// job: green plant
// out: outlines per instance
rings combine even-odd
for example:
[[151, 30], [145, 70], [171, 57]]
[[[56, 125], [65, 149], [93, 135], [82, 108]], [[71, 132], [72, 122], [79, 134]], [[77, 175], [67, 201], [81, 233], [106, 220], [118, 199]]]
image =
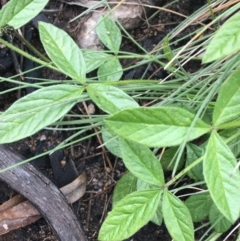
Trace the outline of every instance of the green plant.
[[[222, 218], [226, 216], [227, 227], [238, 219], [240, 208], [239, 201], [240, 195], [239, 191], [240, 187], [240, 174], [237, 168], [237, 162], [234, 155], [224, 140], [219, 130], [235, 128], [239, 127], [239, 118], [238, 103], [240, 99], [240, 87], [238, 79], [240, 76], [240, 70], [236, 70], [225, 82], [222, 86], [214, 107], [211, 126], [205, 123], [198, 118], [192, 127], [195, 118], [194, 114], [178, 107], [135, 108], [123, 110], [106, 118], [105, 122], [108, 128], [118, 136], [121, 153], [124, 162], [126, 166], [132, 174], [142, 181], [148, 184], [144, 186], [144, 191], [136, 185], [133, 178], [131, 182], [133, 186], [125, 190], [121, 185], [116, 187], [114, 195], [114, 209], [111, 211], [101, 229], [99, 234], [100, 240], [121, 240], [130, 236], [144, 224], [151, 220], [158, 207], [160, 201], [162, 204], [162, 215], [169, 231], [174, 240], [194, 240], [194, 231], [190, 211], [195, 221], [200, 221], [208, 215], [212, 202], [216, 205], [215, 212], [219, 212], [218, 216]], [[163, 172], [160, 164], [148, 147], [166, 147], [178, 145], [185, 141], [187, 142], [209, 132], [211, 134], [206, 145], [206, 150], [204, 154], [200, 150], [199, 158], [188, 166], [170, 181], [166, 183], [164, 181]], [[203, 160], [203, 173], [209, 194], [201, 195], [201, 197], [193, 196], [187, 200], [187, 206], [168, 190], [167, 188], [189, 171]], [[210, 218], [212, 225], [218, 218]], [[125, 175], [129, 186], [129, 174]], [[226, 231], [226, 228], [222, 229], [218, 228], [217, 230]], [[240, 135], [237, 131], [235, 138]], [[120, 181], [124, 182], [125, 176]], [[134, 222], [131, 226], [129, 222]], [[204, 216], [199, 217], [200, 213]], [[197, 171], [198, 175], [202, 173]]]
[[[130, 87], [131, 92], [135, 86], [147, 84], [147, 88], [151, 88], [151, 84], [155, 87], [156, 81], [118, 81], [122, 74], [122, 68], [119, 62], [120, 54], [119, 48], [121, 41], [121, 35], [116, 25], [109, 18], [103, 17], [99, 20], [97, 30], [103, 43], [110, 49], [111, 54], [99, 51], [85, 50], [81, 51], [70, 37], [63, 31], [49, 24], [39, 23], [39, 29], [41, 41], [52, 63], [36, 60], [40, 63], [62, 72], [72, 78], [68, 83], [56, 84], [45, 87], [37, 84], [38, 90], [18, 100], [7, 110], [1, 114], [0, 131], [0, 143], [12, 142], [26, 137], [33, 134], [47, 126], [52, 125], [65, 124], [57, 121], [62, 117], [77, 103], [91, 98], [97, 106], [108, 114], [90, 122], [102, 128], [102, 134], [106, 147], [117, 156], [122, 158], [129, 172], [122, 177], [116, 186], [113, 197], [113, 209], [109, 214], [102, 226], [99, 235], [99, 240], [109, 241], [122, 240], [132, 235], [150, 220], [160, 226], [163, 218], [171, 236], [175, 240], [194, 240], [194, 231], [193, 222], [199, 222], [208, 217], [212, 226], [219, 233], [226, 231], [239, 218], [240, 206], [240, 175], [236, 158], [239, 154], [239, 117], [240, 85], [238, 80], [240, 76], [240, 69], [235, 69], [224, 81], [219, 91], [219, 85], [215, 85], [210, 91], [212, 100], [205, 103], [206, 111], [201, 107], [200, 112], [172, 103], [158, 105], [151, 107], [139, 107], [137, 102], [125, 91]], [[232, 48], [223, 44], [226, 40], [220, 37], [240, 18], [237, 13], [221, 28], [209, 46], [203, 59], [204, 63], [227, 56], [233, 51], [239, 50], [238, 40]], [[177, 197], [176, 193], [180, 188], [170, 190], [170, 186], [186, 175], [195, 180], [194, 185], [200, 186], [205, 192], [192, 195], [184, 202]], [[164, 172], [169, 166], [164, 164], [164, 158], [169, 162], [173, 160], [172, 171], [180, 171], [169, 181], [165, 181]], [[169, 38], [165, 38], [164, 50], [166, 57], [170, 61], [174, 59], [169, 43]], [[0, 25], [3, 29], [7, 24], [16, 29], [20, 26], [12, 15], [11, 19], [7, 18]], [[98, 68], [98, 81], [86, 79], [86, 73]], [[159, 162], [157, 154], [158, 148], [167, 148]], [[204, 136], [204, 144], [196, 145], [190, 142]], [[185, 145], [187, 151], [185, 167], [181, 169], [181, 162], [183, 166], [183, 154]], [[186, 95], [193, 101], [201, 95], [194, 95], [194, 91]], [[239, 34], [239, 30], [228, 34], [228, 41], [234, 39], [234, 34]], [[10, 3], [0, 13], [1, 17], [11, 7]], [[150, 55], [144, 57], [148, 60], [159, 61]], [[175, 95], [182, 87], [178, 88], [169, 95]], [[170, 66], [174, 70], [174, 65], [179, 62], [174, 60]], [[20, 8], [29, 13], [25, 5]], [[183, 76], [179, 70], [175, 76]], [[222, 50], [218, 54], [215, 47]], [[27, 1], [30, 4], [38, 1]], [[26, 56], [24, 52], [16, 50]], [[198, 102], [205, 102], [201, 98]], [[218, 93], [217, 99], [213, 96]], [[113, 70], [110, 74], [109, 67]], [[205, 85], [203, 89], [209, 86]]]
[[[189, 112], [178, 107], [138, 108], [123, 110], [111, 116], [106, 118], [105, 122], [109, 129], [118, 136], [121, 155], [126, 166], [131, 172], [122, 177], [115, 189], [113, 199], [114, 208], [109, 214], [102, 227], [99, 236], [100, 240], [121, 240], [130, 236], [137, 230], [151, 219], [158, 224], [154, 219], [157, 214], [159, 221], [163, 218], [171, 236], [175, 240], [194, 240], [194, 232], [192, 221], [197, 222], [201, 221], [209, 215], [210, 222], [216, 231], [220, 233], [227, 231], [234, 222], [239, 218], [240, 208], [239, 202], [240, 198], [240, 174], [236, 157], [240, 152], [233, 153], [227, 144], [231, 141], [238, 138], [240, 134], [238, 130], [240, 115], [239, 105], [240, 97], [240, 69], [237, 69], [222, 85], [213, 109], [211, 127]], [[203, 148], [189, 144], [187, 158], [188, 162], [186, 168], [168, 182], [164, 183], [163, 172], [160, 164], [148, 147], [166, 147], [178, 145], [184, 142], [188, 142], [208, 132], [211, 134]], [[236, 14], [222, 26], [210, 44], [203, 58], [203, 62], [209, 62], [213, 60], [225, 57], [239, 49], [239, 41], [235, 35], [239, 36], [240, 28], [236, 24], [240, 15]], [[184, 203], [166, 189], [186, 173], [192, 178], [198, 180], [204, 180], [207, 187], [207, 193], [190, 196]], [[232, 130], [236, 133], [226, 140], [226, 132], [220, 130]], [[136, 178], [146, 185], [137, 185]], [[162, 212], [157, 211], [160, 205]], [[234, 25], [234, 32], [230, 31]]]
[[218, 59], [221, 59], [230, 55], [240, 50], [239, 43], [239, 37], [240, 35], [239, 30], [239, 26], [240, 14], [238, 13], [237, 13], [228, 20], [217, 32], [213, 39], [209, 45], [203, 58], [203, 63], [207, 63]]

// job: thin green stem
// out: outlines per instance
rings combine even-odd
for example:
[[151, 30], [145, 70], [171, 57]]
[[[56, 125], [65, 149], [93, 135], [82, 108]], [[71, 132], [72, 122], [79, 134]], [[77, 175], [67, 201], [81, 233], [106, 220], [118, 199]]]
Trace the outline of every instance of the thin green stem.
[[[209, 7], [210, 13], [212, 20], [213, 22], [215, 18], [215, 16], [213, 10], [211, 6], [211, 0], [207, 0]], [[218, 25], [214, 24], [214, 30], [217, 31], [217, 26]]]
[[173, 184], [174, 184], [175, 181], [179, 179], [184, 175], [195, 166], [201, 162], [204, 158], [204, 156], [202, 156], [188, 166], [183, 170], [180, 172], [170, 180], [170, 181], [165, 184], [166, 187], [167, 185], [167, 187]]
[[233, 122], [220, 125], [216, 126], [217, 129], [228, 129], [233, 128], [240, 127], [240, 121], [235, 121], [237, 122]]
[[[67, 143], [67, 140], [66, 140], [58, 145], [58, 146], [51, 150], [45, 152], [33, 157], [29, 158], [26, 160], [24, 160], [13, 165], [2, 169], [0, 169], [0, 173], [2, 173], [6, 171], [10, 170], [16, 167], [27, 163], [45, 155], [50, 154], [60, 149], [65, 148], [72, 145], [76, 143], [78, 143], [84, 140], [96, 135], [97, 134], [101, 132], [97, 132], [86, 136], [77, 140], [73, 141], [69, 143]], [[87, 130], [83, 131], [82, 132], [82, 133], [86, 131]], [[68, 139], [69, 141], [69, 138]]]
[[23, 56], [33, 61], [38, 63], [43, 66], [48, 67], [56, 71], [61, 72], [58, 68], [54, 67], [52, 63], [48, 63], [41, 60], [27, 53], [11, 44], [1, 38], [0, 39], [0, 43], [4, 44], [4, 45]]
[[34, 53], [38, 56], [44, 61], [49, 63], [52, 61], [46, 57], [42, 54], [32, 45], [16, 31], [14, 31], [14, 35], [21, 41]]
[[228, 144], [229, 143], [240, 136], [240, 131], [239, 131], [233, 135], [226, 140], [225, 142]]
[[[155, 84], [159, 84], [159, 81], [157, 80], [124, 80], [122, 81], [109, 81], [103, 82], [103, 84], [110, 85], [128, 85], [135, 84], [133, 85], [144, 84], [149, 84], [147, 85]], [[97, 81], [96, 83], [98, 83]]]

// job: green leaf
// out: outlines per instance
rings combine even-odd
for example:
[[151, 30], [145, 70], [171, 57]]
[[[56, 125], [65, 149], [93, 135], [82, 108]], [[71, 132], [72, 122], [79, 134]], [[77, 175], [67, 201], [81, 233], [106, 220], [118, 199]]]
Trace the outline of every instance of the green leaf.
[[147, 190], [156, 188], [156, 186], [148, 183], [140, 179], [137, 179], [137, 191], [143, 190]]
[[181, 108], [177, 107], [138, 107], [140, 108], [135, 108], [123, 110], [105, 119], [106, 125], [116, 134], [126, 139], [130, 140], [152, 147], [163, 147], [179, 145], [185, 140], [189, 141], [195, 139], [204, 134], [210, 131], [210, 126], [206, 124], [206, 123], [199, 119], [196, 122], [195, 126], [189, 130], [195, 115]]
[[170, 47], [169, 42], [169, 37], [167, 34], [163, 41], [163, 50], [165, 58], [169, 61], [170, 61], [172, 60], [174, 56]]
[[99, 67], [98, 72], [98, 77], [99, 81], [103, 81], [101, 82], [108, 81], [118, 81], [121, 77], [123, 73], [122, 66], [117, 57], [114, 56], [110, 58]]
[[209, 215], [209, 220], [211, 224], [214, 228], [216, 232], [222, 233], [227, 231], [232, 225], [232, 224], [228, 219], [224, 217], [220, 211], [218, 209], [215, 204], [212, 204]]
[[86, 83], [86, 68], [84, 59], [81, 51], [74, 41], [67, 33], [51, 24], [40, 22], [39, 24], [39, 28], [41, 41], [48, 55], [57, 67], [65, 74], [72, 78], [77, 80], [82, 83]]
[[210, 208], [213, 202], [209, 194], [207, 193], [203, 193], [199, 194], [195, 194], [189, 197], [185, 202], [185, 204], [190, 212], [193, 222], [199, 222], [205, 219], [209, 214]]
[[97, 34], [99, 38], [106, 47], [110, 50], [116, 54], [118, 53], [122, 39], [122, 37], [121, 32], [117, 26], [109, 17], [102, 15], [99, 18], [98, 23], [96, 29]]
[[137, 190], [137, 178], [131, 173], [129, 172], [127, 173], [121, 177], [121, 178], [117, 183], [114, 189], [113, 197], [112, 202], [113, 207], [115, 206], [117, 202], [118, 202], [124, 198], [129, 194]]
[[[228, 145], [233, 153], [235, 157], [239, 157], [240, 153], [240, 136], [237, 136], [237, 137], [231, 140], [228, 144]], [[231, 129], [227, 129], [223, 130], [219, 133], [223, 140], [227, 139], [228, 138], [229, 138], [235, 134], [240, 131], [240, 128], [233, 128]]]
[[182, 201], [168, 191], [166, 191], [168, 190], [164, 191], [162, 207], [163, 216], [165, 224], [172, 238], [176, 241], [194, 241], [194, 229], [190, 213], [189, 211]]
[[[160, 199], [158, 206], [158, 207], [155, 213], [151, 219], [150, 221], [160, 226], [162, 223], [163, 218], [162, 215], [162, 203]], [[153, 185], [145, 182], [139, 179], [137, 179], [137, 191], [143, 190], [147, 190], [154, 189], [156, 186]]]
[[162, 201], [160, 200], [156, 211], [152, 218], [151, 217], [151, 222], [152, 222], [157, 225], [160, 226], [161, 226], [163, 220], [162, 209]]
[[203, 58], [202, 63], [206, 63], [219, 59], [223, 58], [239, 50], [240, 50], [240, 14], [238, 13], [237, 13], [225, 22], [222, 27], [218, 30], [214, 37], [208, 46]]
[[150, 184], [161, 186], [164, 185], [164, 178], [163, 171], [159, 162], [155, 156], [149, 148], [143, 145], [120, 138], [119, 142], [120, 148], [122, 155], [123, 161], [126, 167], [138, 178]]
[[118, 157], [122, 158], [121, 151], [119, 145], [119, 140], [118, 136], [117, 136], [111, 132], [108, 128], [103, 127], [102, 130], [102, 137], [104, 144], [105, 147], [113, 154]]
[[100, 241], [104, 241], [123, 240], [131, 236], [142, 227], [147, 224], [154, 214], [155, 213], [159, 203], [162, 191], [158, 189], [151, 189], [153, 190], [138, 191], [130, 194], [116, 204], [113, 210], [109, 213], [100, 230], [98, 238]]
[[120, 89], [113, 86], [102, 84], [89, 84], [87, 87], [87, 91], [90, 97], [98, 106], [101, 109], [108, 113], [112, 114], [122, 109], [124, 109], [132, 107], [136, 107], [138, 106], [137, 102], [123, 91]]
[[0, 11], [0, 28], [6, 25], [9, 25], [16, 29], [20, 28], [21, 27], [27, 23], [32, 19], [39, 13], [40, 13], [45, 6], [48, 2], [48, 0], [12, 0], [3, 6], [3, 7]]
[[240, 104], [239, 106], [240, 100], [240, 68], [239, 68], [222, 84], [215, 106], [213, 114], [213, 123], [215, 127], [217, 127], [222, 124], [232, 122], [240, 119]]
[[[165, 150], [160, 160], [161, 165], [164, 171], [172, 171], [174, 167], [175, 163], [176, 157], [175, 155], [177, 154], [179, 147], [177, 146], [175, 147], [171, 147]], [[183, 166], [185, 162], [185, 158], [184, 155], [182, 155], [178, 164], [177, 169], [178, 170], [180, 170]]]
[[236, 139], [232, 140], [229, 144], [229, 146], [233, 153], [235, 157], [239, 157], [240, 153], [240, 137], [239, 135]]
[[[205, 151], [205, 148], [202, 146], [198, 146], [194, 144], [190, 143], [189, 142], [186, 146], [187, 150], [187, 157], [186, 166], [188, 166], [198, 159], [199, 158], [204, 155]], [[193, 179], [196, 180], [204, 180], [203, 171], [203, 167], [202, 162], [196, 165], [187, 172], [188, 176]]]
[[0, 143], [8, 143], [16, 141], [24, 138], [33, 134], [57, 120], [66, 114], [73, 106], [78, 100], [84, 88], [77, 86], [63, 84], [61, 85], [56, 85], [40, 89], [22, 98], [17, 101], [8, 109], [1, 115], [0, 124]]
[[86, 66], [86, 72], [88, 73], [96, 69], [100, 66], [104, 64], [108, 59], [112, 57], [112, 55], [107, 54], [102, 51], [86, 49], [83, 49], [82, 51]]
[[213, 131], [210, 137], [207, 147], [203, 163], [203, 169], [205, 180], [212, 198], [214, 202], [218, 208], [222, 213], [229, 221], [233, 222], [239, 217], [240, 209], [240, 173], [238, 169], [234, 172], [234, 170], [237, 164], [236, 160], [233, 154], [229, 148], [215, 131]]

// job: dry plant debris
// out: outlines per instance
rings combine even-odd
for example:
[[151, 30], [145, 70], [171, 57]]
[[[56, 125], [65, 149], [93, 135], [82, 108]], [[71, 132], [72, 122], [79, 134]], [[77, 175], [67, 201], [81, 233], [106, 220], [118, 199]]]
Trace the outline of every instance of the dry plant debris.
[[[17, 195], [12, 198], [0, 206], [0, 235], [7, 233], [15, 229], [26, 226], [38, 220], [42, 217], [41, 215], [35, 207], [21, 195]], [[81, 198], [84, 194], [86, 190], [86, 173], [84, 172], [77, 177], [74, 181], [64, 187], [60, 188], [61, 191], [67, 199], [68, 203], [71, 204], [75, 202]]]

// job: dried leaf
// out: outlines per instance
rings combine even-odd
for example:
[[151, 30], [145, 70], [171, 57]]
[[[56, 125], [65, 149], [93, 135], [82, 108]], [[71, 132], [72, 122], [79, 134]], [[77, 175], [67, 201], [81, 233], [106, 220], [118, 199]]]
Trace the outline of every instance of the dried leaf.
[[[27, 200], [25, 201], [24, 197], [20, 195], [17, 195], [4, 203], [0, 207], [0, 235], [7, 233], [12, 230], [19, 229], [17, 228], [23, 227], [35, 222], [42, 217], [41, 215], [35, 207]], [[84, 171], [79, 177], [69, 184], [65, 186], [60, 189], [67, 199], [69, 203], [73, 203], [80, 199], [84, 195], [86, 188], [86, 174]]]

